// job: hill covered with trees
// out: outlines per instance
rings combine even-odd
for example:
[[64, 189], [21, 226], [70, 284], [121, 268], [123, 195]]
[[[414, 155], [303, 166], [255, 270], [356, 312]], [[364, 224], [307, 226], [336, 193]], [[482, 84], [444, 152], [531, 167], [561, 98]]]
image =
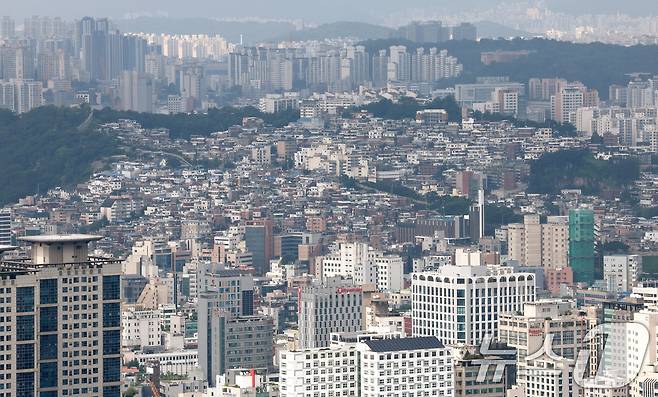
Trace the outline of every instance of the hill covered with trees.
[[262, 119], [268, 124], [277, 127], [281, 127], [299, 119], [299, 111], [289, 111], [272, 114], [264, 113], [253, 107], [238, 108], [234, 107], [224, 107], [216, 109], [209, 109], [207, 113], [189, 114], [183, 113], [168, 115], [164, 114], [142, 113], [127, 111], [120, 111], [108, 108], [94, 112], [94, 120], [98, 123], [116, 122], [121, 119], [128, 119], [136, 121], [145, 128], [168, 128], [172, 139], [188, 139], [193, 135], [208, 135], [213, 132], [224, 131], [235, 125], [241, 125], [244, 117], [257, 117]]
[[396, 103], [386, 99], [375, 102], [348, 110], [349, 113], [355, 113], [361, 111], [366, 111], [373, 114], [376, 117], [392, 120], [411, 119], [416, 118], [416, 112], [425, 109], [444, 109], [448, 114], [448, 120], [451, 122], [461, 122], [461, 109], [452, 96], [444, 98], [437, 98], [425, 105], [419, 103], [413, 99], [403, 99]]
[[97, 167], [101, 166], [104, 159], [118, 153], [117, 142], [113, 137], [99, 133], [90, 128], [79, 128], [87, 118], [89, 113], [88, 109], [79, 109], [43, 107], [19, 116], [5, 110], [0, 111], [0, 184], [0, 205], [15, 201], [20, 198], [38, 191], [45, 191], [53, 187], [70, 185], [83, 181]]
[[596, 159], [589, 150], [565, 150], [556, 152], [543, 154], [539, 159], [532, 162], [530, 172], [527, 191], [531, 193], [550, 194], [557, 194], [563, 189], [581, 189], [584, 194], [592, 194], [601, 195], [607, 192], [619, 192], [637, 180], [640, 172], [638, 159], [628, 158], [605, 160]]

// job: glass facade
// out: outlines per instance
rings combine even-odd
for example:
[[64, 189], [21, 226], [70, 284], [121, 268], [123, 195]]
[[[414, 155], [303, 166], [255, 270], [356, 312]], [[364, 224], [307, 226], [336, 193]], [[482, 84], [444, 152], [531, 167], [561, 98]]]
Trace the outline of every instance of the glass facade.
[[57, 295], [58, 292], [57, 289], [58, 286], [57, 279], [45, 279], [40, 281], [40, 304], [44, 305], [45, 304], [56, 304], [58, 300]]
[[19, 370], [31, 369], [34, 368], [35, 361], [35, 357], [34, 344], [30, 343], [31, 344], [20, 344], [16, 346], [16, 368]]
[[120, 275], [113, 275], [111, 276], [103, 276], [103, 300], [120, 300]]
[[40, 307], [40, 332], [56, 332], [58, 328], [57, 306], [53, 306], [49, 307]]
[[569, 211], [569, 264], [573, 271], [574, 282], [585, 282], [591, 284], [595, 279], [595, 248], [594, 225], [594, 214], [592, 210], [586, 209], [573, 209]]
[[120, 387], [118, 386], [105, 386], [107, 387], [103, 387], [103, 396], [106, 397], [120, 397]]
[[34, 303], [35, 305], [34, 296], [34, 287], [17, 287], [16, 290], [16, 310], [18, 313], [25, 312], [29, 312], [34, 311]]
[[34, 327], [34, 315], [24, 315], [16, 317], [16, 335], [17, 341], [26, 341], [33, 340], [35, 336]]
[[41, 362], [40, 365], [40, 376], [39, 381], [40, 388], [49, 388], [58, 386], [57, 375], [57, 362], [49, 362], [45, 363]]
[[103, 358], [103, 382], [115, 382], [120, 381], [120, 358]]
[[16, 386], [17, 396], [26, 397], [34, 397], [35, 381], [35, 377], [33, 372], [29, 372], [27, 373], [20, 373], [16, 374]]
[[43, 360], [57, 359], [58, 349], [58, 339], [56, 333], [51, 335], [40, 335], [40, 359]]
[[120, 303], [103, 303], [103, 328], [114, 327], [120, 327]]
[[103, 332], [103, 355], [109, 355], [120, 354], [120, 345], [121, 339], [119, 330], [107, 330]]

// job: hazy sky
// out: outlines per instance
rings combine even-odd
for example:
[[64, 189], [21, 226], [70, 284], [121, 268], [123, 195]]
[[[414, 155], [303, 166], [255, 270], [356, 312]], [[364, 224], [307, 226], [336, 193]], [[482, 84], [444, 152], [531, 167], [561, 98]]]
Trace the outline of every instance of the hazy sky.
[[[114, 0], [0, 0], [6, 6], [0, 8], [0, 14], [8, 13], [16, 18], [22, 18], [28, 15], [56, 15], [70, 19], [86, 15], [97, 16], [122, 17], [128, 14], [158, 13], [181, 17], [197, 17], [201, 16], [217, 18], [242, 17], [254, 16], [267, 18], [290, 19], [302, 19], [312, 22], [323, 22], [341, 20], [356, 20], [378, 22], [392, 14], [403, 13], [410, 8], [440, 10], [444, 10], [448, 13], [468, 10], [473, 7], [490, 7], [503, 0], [312, 0]], [[543, 0], [553, 9], [573, 13], [593, 12], [608, 13], [620, 11], [637, 15], [658, 14], [658, 0]]]

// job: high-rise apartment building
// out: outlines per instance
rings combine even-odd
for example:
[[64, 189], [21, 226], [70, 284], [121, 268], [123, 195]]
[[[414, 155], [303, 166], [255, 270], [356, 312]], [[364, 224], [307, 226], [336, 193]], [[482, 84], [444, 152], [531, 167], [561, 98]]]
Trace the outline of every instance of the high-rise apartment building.
[[33, 109], [44, 105], [43, 90], [43, 85], [41, 81], [23, 80], [14, 80], [15, 106], [15, 111], [18, 113], [27, 113]]
[[0, 17], [0, 38], [5, 39], [9, 39], [15, 37], [15, 21], [11, 17], [7, 16]]
[[569, 212], [569, 266], [573, 269], [574, 281], [592, 283], [595, 278], [595, 235], [594, 214], [592, 210], [588, 209], [571, 209]]
[[642, 271], [642, 257], [638, 255], [612, 255], [608, 256], [604, 256], [604, 264], [603, 277], [610, 292], [623, 293], [630, 292], [637, 284], [640, 280], [640, 276]]
[[329, 347], [330, 334], [336, 332], [355, 332], [363, 330], [363, 293], [361, 288], [347, 284], [336, 279], [328, 279], [324, 284], [305, 287], [299, 292], [299, 315], [298, 319], [299, 327], [299, 340], [301, 348]]
[[0, 392], [7, 396], [42, 396], [87, 395], [114, 397], [120, 395], [121, 301], [121, 264], [117, 260], [93, 258], [88, 255], [88, 243], [102, 238], [97, 236], [73, 235], [26, 237], [22, 240], [31, 244], [31, 259], [24, 261], [0, 261], [0, 308], [4, 314], [4, 321], [0, 327], [0, 337], [4, 350], [0, 360], [4, 389]]
[[154, 90], [153, 83], [150, 77], [135, 71], [125, 71], [121, 73], [120, 84], [120, 97], [122, 110], [141, 112], [152, 112], [154, 99]]
[[12, 218], [12, 214], [10, 209], [0, 209], [0, 246], [7, 246], [11, 245], [12, 241], [11, 236]]
[[554, 268], [559, 268], [567, 266], [568, 262], [568, 221], [567, 217], [552, 216], [548, 217], [546, 223], [541, 224], [540, 215], [525, 215], [523, 224], [511, 224], [507, 225], [508, 258], [517, 261], [524, 266]]
[[365, 243], [341, 243], [336, 251], [324, 257], [321, 264], [321, 273], [323, 278], [339, 276], [351, 278], [357, 286], [369, 284], [375, 286], [382, 291], [398, 292], [403, 286], [403, 261], [401, 257], [396, 255], [387, 255], [380, 251], [375, 250]]
[[497, 335], [498, 319], [500, 315], [522, 310], [525, 303], [535, 301], [535, 275], [528, 273], [516, 273], [511, 267], [478, 265], [472, 266], [442, 266], [437, 272], [414, 273], [412, 277], [412, 327], [414, 336], [435, 336], [448, 345], [455, 345], [459, 344], [476, 345], [487, 335]]

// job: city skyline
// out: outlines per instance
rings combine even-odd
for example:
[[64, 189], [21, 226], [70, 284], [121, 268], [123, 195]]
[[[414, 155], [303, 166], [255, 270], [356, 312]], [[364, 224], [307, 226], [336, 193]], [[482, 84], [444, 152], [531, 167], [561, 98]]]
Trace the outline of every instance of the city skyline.
[[0, 15], [0, 397], [645, 397], [658, 395], [658, 18], [648, 2], [432, 0], [312, 3], [300, 1], [87, 2], [68, 0], [40, 4], [27, 0], [10, 11], [27, 17]]

